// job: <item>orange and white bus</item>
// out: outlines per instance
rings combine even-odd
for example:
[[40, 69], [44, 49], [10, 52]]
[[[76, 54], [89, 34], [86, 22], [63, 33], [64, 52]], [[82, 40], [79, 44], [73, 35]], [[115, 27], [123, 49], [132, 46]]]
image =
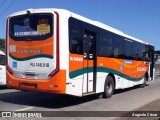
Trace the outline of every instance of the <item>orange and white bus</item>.
[[65, 94], [77, 96], [82, 96], [99, 93], [103, 93], [104, 97], [111, 97], [115, 89], [122, 89], [138, 85], [145, 85], [147, 81], [154, 79], [154, 48], [152, 45], [130, 36], [120, 31], [109, 26], [96, 21], [91, 20], [69, 11], [61, 9], [28, 9], [23, 11], [17, 12], [11, 15], [7, 18], [6, 46], [7, 83], [8, 87], [23, 90], [57, 93], [60, 94]]

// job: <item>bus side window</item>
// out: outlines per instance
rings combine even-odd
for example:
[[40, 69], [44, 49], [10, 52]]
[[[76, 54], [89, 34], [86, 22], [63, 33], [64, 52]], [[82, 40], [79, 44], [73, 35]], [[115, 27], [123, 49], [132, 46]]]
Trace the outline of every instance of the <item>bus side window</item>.
[[146, 49], [144, 44], [142, 43], [135, 42], [135, 59], [138, 60], [146, 60]]
[[114, 54], [113, 52], [115, 58], [124, 58], [124, 41], [120, 38], [122, 37], [116, 37], [116, 35], [114, 39], [113, 37], [113, 50]]
[[124, 47], [125, 45], [124, 50], [125, 54], [123, 55], [125, 55], [125, 59], [133, 59], [134, 53], [134, 46], [133, 41], [129, 40], [130, 39], [125, 39], [125, 42]]
[[80, 31], [72, 30], [71, 32], [70, 45], [70, 51], [73, 53], [78, 54], [82, 54], [83, 52], [82, 48], [83, 50], [83, 46], [81, 45], [83, 45], [80, 33], [78, 32]]
[[114, 57], [118, 58], [118, 48], [115, 48], [114, 51]]
[[145, 60], [146, 58], [145, 49], [145, 45], [143, 44], [141, 44], [141, 60]]
[[108, 36], [100, 36], [100, 41], [99, 50], [99, 54], [100, 56], [111, 57], [112, 55], [112, 38], [111, 38]]
[[150, 61], [150, 53], [149, 46], [147, 45], [145, 45], [145, 60]]

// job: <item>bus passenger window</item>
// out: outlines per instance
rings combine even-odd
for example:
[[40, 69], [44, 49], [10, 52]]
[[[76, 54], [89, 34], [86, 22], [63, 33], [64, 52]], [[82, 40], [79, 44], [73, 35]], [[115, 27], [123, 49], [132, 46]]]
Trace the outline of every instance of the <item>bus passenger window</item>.
[[123, 58], [124, 56], [124, 43], [123, 39], [120, 38], [122, 37], [118, 37], [116, 35], [113, 39], [113, 50], [114, 54], [113, 52], [115, 58]]
[[142, 43], [135, 42], [135, 59], [138, 60], [146, 60], [146, 52], [145, 45]]
[[150, 61], [150, 60], [149, 47], [148, 45], [145, 45], [145, 60]]
[[124, 53], [125, 59], [133, 59], [134, 57], [134, 46], [133, 41], [128, 39], [123, 39], [125, 40], [124, 47], [124, 51], [125, 55]]
[[105, 35], [107, 36], [103, 35], [105, 36], [99, 36], [101, 37], [100, 40], [99, 51], [99, 55], [102, 56], [111, 57], [112, 55], [112, 38], [109, 37], [111, 36]]
[[118, 55], [118, 48], [115, 48], [114, 51], [114, 57], [116, 57], [117, 59]]

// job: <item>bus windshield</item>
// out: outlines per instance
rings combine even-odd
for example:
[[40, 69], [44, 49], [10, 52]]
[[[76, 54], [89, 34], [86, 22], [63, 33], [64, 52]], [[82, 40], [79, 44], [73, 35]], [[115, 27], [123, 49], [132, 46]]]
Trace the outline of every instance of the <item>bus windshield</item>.
[[53, 15], [51, 14], [27, 14], [25, 15], [21, 15], [13, 17], [10, 18], [9, 25], [9, 33], [11, 38], [15, 40], [29, 40], [27, 39], [36, 40], [43, 40], [48, 38], [52, 36], [53, 34]]

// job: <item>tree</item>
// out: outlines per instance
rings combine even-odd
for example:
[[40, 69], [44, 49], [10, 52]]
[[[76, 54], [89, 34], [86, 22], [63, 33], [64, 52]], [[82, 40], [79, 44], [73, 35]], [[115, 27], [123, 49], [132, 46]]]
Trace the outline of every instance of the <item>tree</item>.
[[5, 52], [5, 40], [1, 38], [0, 39], [0, 50], [1, 50]]

